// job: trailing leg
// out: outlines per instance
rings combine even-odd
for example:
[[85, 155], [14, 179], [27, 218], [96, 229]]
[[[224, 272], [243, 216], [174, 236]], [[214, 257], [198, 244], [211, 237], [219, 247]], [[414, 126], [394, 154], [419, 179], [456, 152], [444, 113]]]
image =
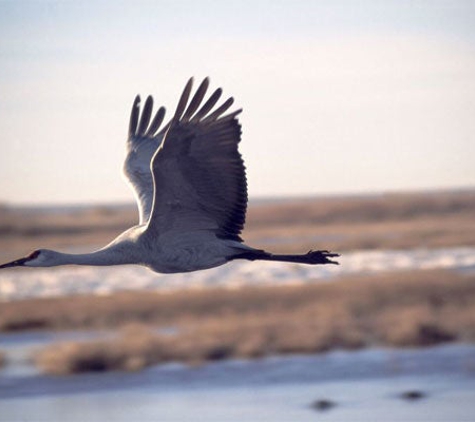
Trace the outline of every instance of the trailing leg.
[[274, 254], [261, 250], [251, 250], [244, 252], [229, 257], [229, 260], [240, 259], [244, 259], [253, 261], [255, 260], [276, 261], [297, 263], [314, 265], [321, 264], [334, 264], [339, 265], [339, 263], [328, 258], [338, 257], [340, 255], [325, 250], [317, 251], [310, 250], [307, 254]]

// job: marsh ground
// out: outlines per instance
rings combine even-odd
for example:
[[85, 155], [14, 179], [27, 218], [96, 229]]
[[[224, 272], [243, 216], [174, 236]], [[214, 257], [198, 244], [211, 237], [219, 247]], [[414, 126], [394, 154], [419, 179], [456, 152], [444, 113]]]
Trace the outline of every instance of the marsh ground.
[[[184, 290], [169, 293], [125, 292], [101, 297], [76, 295], [66, 297], [5, 301], [0, 309], [0, 330], [7, 332], [26, 330], [109, 329], [118, 331], [116, 338], [97, 342], [53, 345], [37, 354], [36, 361], [46, 372], [63, 373], [116, 369], [135, 370], [152, 364], [179, 360], [193, 364], [231, 358], [253, 358], [276, 354], [315, 353], [337, 348], [352, 349], [385, 345], [394, 346], [424, 346], [446, 342], [474, 342], [475, 321], [471, 311], [475, 304], [475, 280], [473, 275], [446, 271], [422, 271], [387, 273], [383, 270], [376, 274], [347, 276], [324, 285], [249, 287], [233, 290], [226, 289]], [[293, 252], [319, 247], [340, 251], [379, 249], [432, 248], [475, 245], [475, 191], [440, 192], [264, 201], [251, 204], [244, 238], [255, 246]], [[33, 211], [3, 207], [0, 211], [0, 247], [2, 260], [14, 259], [39, 246], [57, 248], [82, 248], [107, 242], [136, 219], [133, 207], [122, 206]], [[173, 327], [173, 335], [159, 335], [157, 328]]]

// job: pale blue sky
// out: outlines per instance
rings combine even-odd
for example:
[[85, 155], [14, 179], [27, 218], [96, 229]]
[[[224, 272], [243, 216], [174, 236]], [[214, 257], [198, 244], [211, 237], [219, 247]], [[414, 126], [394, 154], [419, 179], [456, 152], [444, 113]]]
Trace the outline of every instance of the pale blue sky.
[[171, 113], [186, 80], [193, 74], [197, 80], [210, 75], [212, 87], [222, 86], [225, 93], [236, 98], [236, 106], [245, 108], [241, 118], [243, 133], [241, 149], [247, 165], [250, 195], [304, 195], [475, 186], [475, 1], [400, 1], [159, 1], [111, 2], [47, 1], [0, 1], [0, 203], [41, 203], [104, 202], [133, 200], [130, 191], [120, 176], [131, 103], [136, 93], [150, 94]]

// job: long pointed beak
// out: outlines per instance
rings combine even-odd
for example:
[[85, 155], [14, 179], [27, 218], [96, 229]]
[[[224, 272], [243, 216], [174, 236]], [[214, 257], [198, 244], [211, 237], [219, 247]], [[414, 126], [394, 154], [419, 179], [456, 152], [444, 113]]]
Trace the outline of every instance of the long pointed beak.
[[20, 266], [24, 266], [24, 263], [28, 261], [30, 259], [28, 258], [21, 258], [14, 261], [1, 265], [0, 264], [0, 269], [13, 267]]

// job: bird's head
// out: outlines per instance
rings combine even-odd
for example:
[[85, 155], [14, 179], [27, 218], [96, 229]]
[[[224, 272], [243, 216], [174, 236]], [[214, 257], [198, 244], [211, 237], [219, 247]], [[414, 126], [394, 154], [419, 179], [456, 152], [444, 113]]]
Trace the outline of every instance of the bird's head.
[[40, 249], [34, 251], [27, 256], [2, 265], [0, 265], [0, 269], [20, 266], [27, 267], [47, 267], [55, 265], [56, 252], [50, 250], [44, 249]]

